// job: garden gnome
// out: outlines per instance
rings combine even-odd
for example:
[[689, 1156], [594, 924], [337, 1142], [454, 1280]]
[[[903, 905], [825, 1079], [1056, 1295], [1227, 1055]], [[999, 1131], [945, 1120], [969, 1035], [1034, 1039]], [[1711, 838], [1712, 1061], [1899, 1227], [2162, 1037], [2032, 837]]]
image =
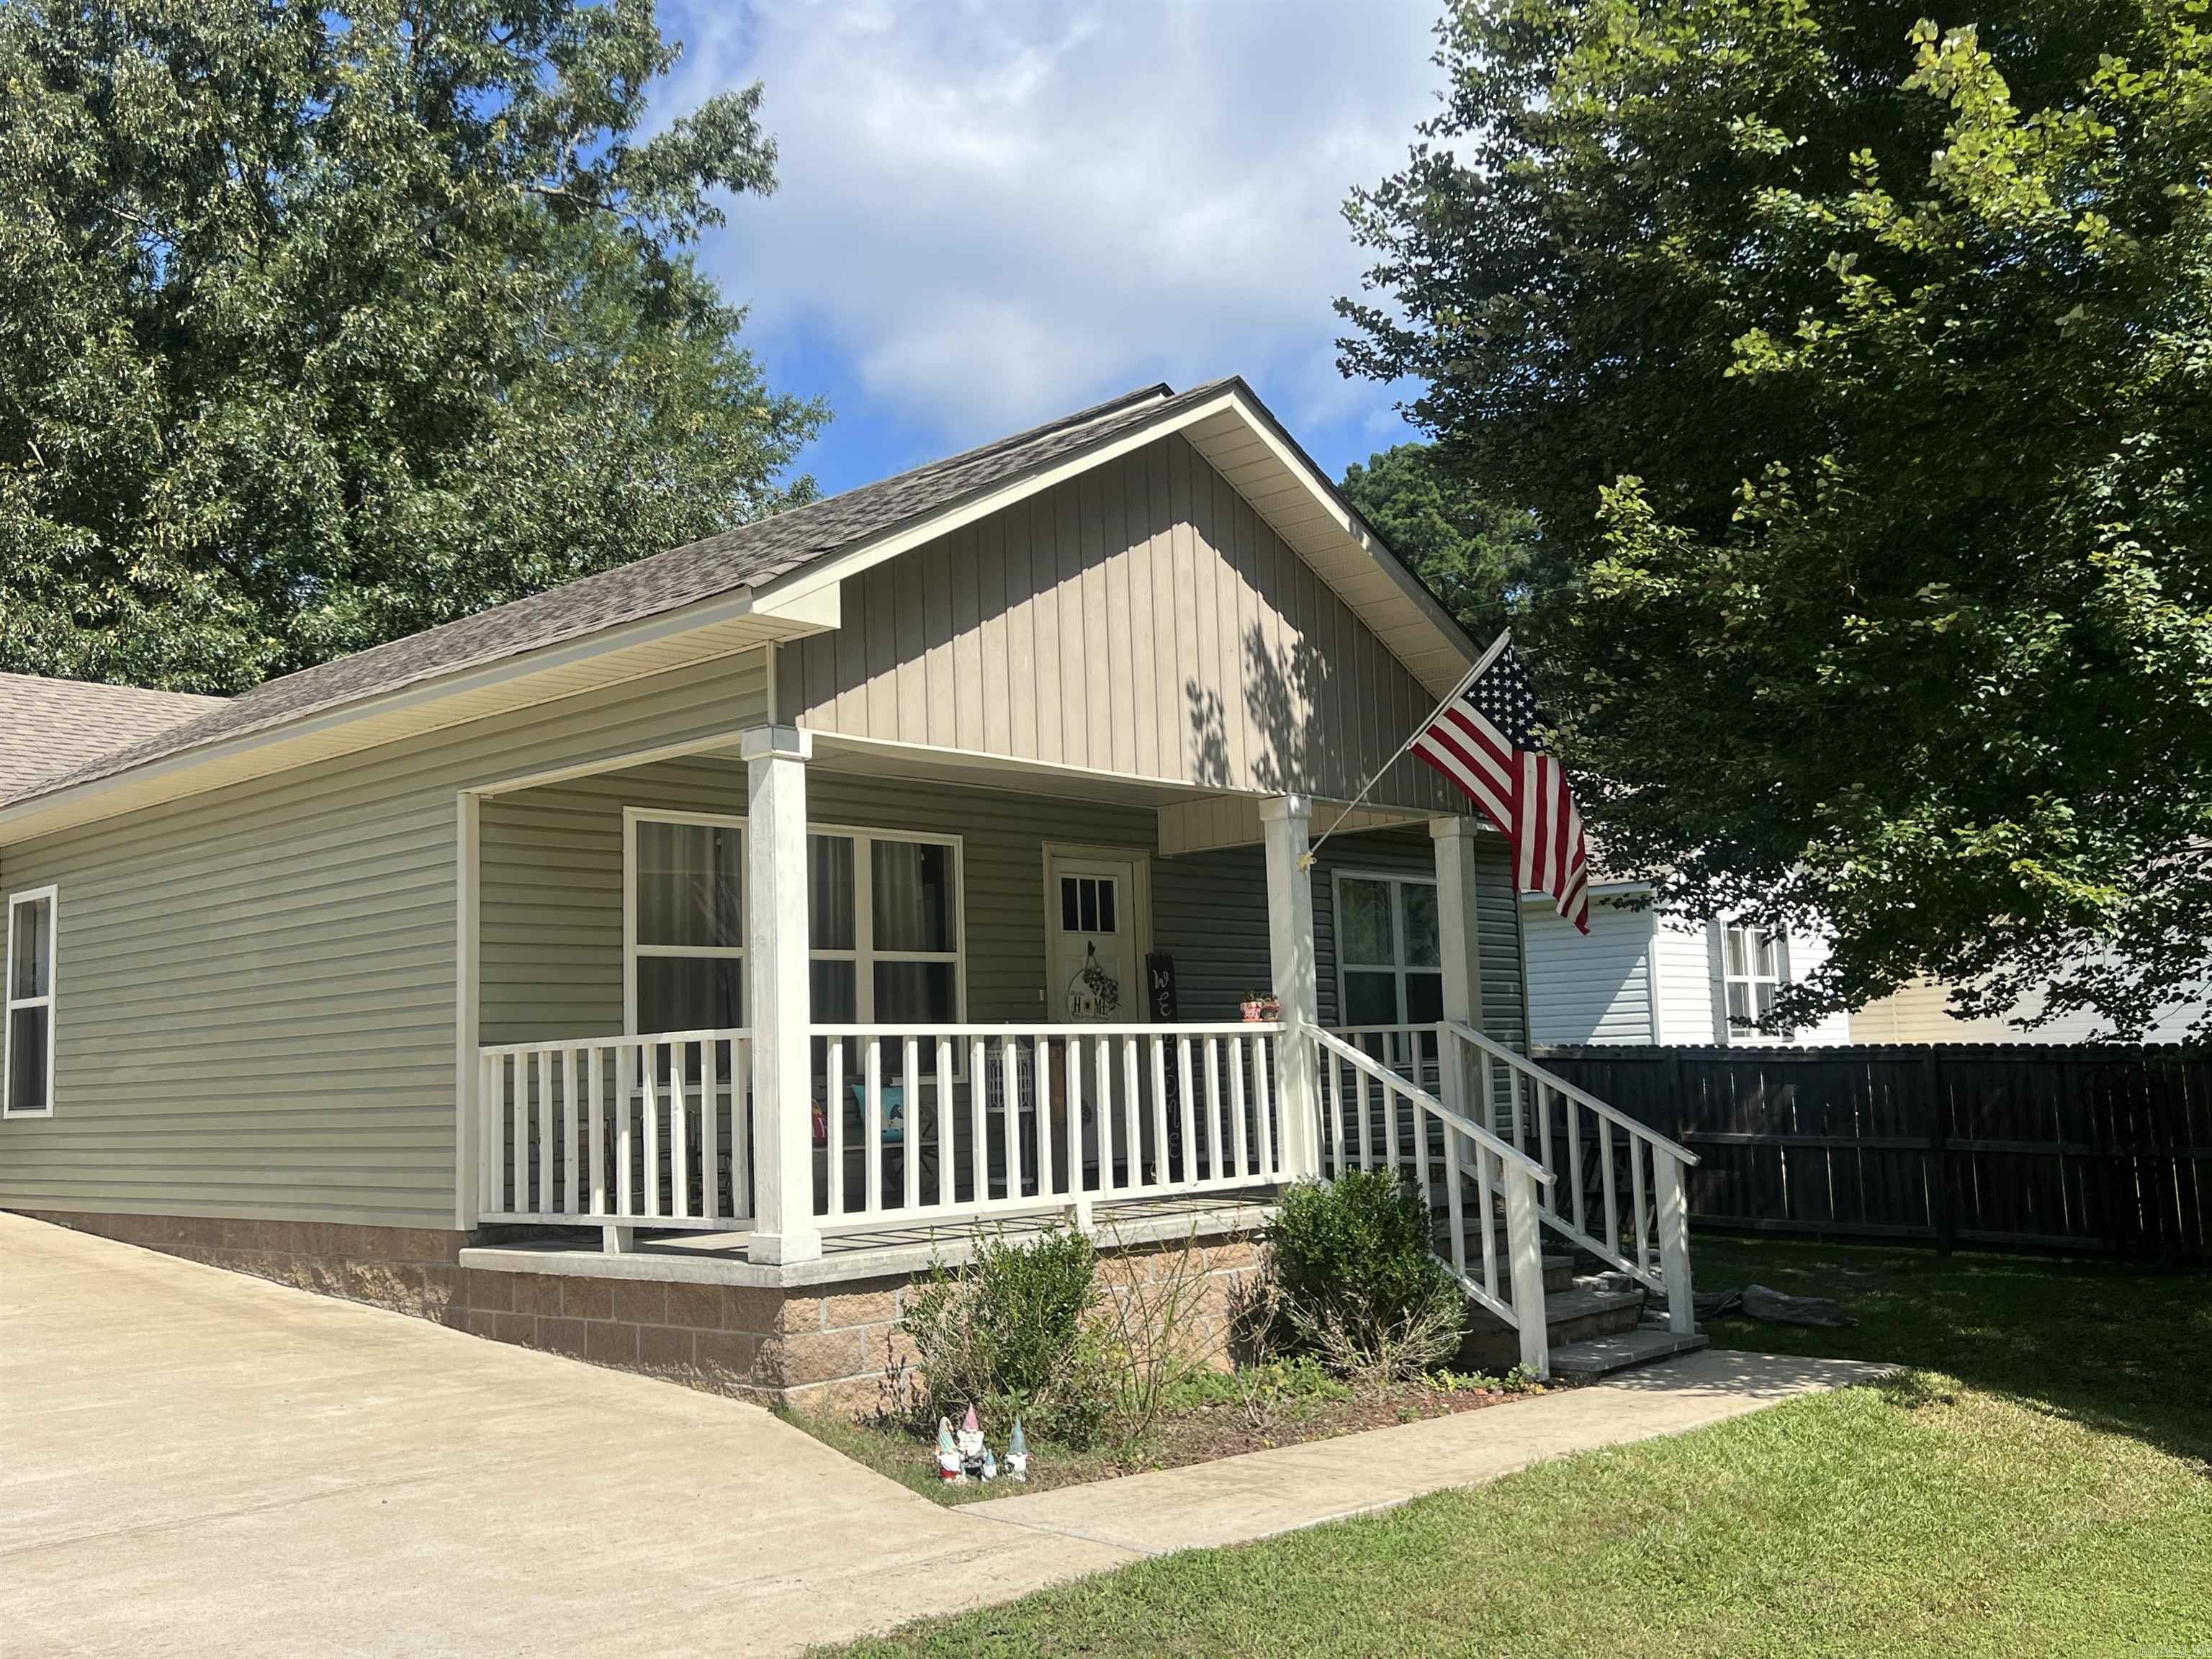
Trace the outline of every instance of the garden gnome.
[[940, 1477], [943, 1480], [957, 1482], [962, 1479], [961, 1455], [957, 1447], [948, 1419], [940, 1416], [938, 1432], [937, 1462]]
[[1018, 1483], [1026, 1483], [1030, 1454], [1027, 1447], [1021, 1419], [1018, 1414], [1013, 1425], [1006, 1462], [1006, 1469], [1009, 1479]]
[[998, 1478], [1000, 1467], [995, 1455], [986, 1443], [982, 1454], [981, 1480], [986, 1483], [994, 1481]]
[[983, 1477], [985, 1451], [982, 1433], [975, 1407], [972, 1403], [968, 1407], [961, 1427], [955, 1436], [960, 1472], [963, 1477], [981, 1480]]

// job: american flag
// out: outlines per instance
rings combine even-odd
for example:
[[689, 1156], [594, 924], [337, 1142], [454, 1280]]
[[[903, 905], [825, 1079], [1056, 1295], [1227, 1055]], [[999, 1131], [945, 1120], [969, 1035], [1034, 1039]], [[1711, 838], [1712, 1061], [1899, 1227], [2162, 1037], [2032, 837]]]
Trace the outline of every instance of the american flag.
[[1469, 794], [1512, 844], [1520, 890], [1547, 892], [1554, 898], [1559, 913], [1585, 934], [1589, 932], [1589, 863], [1583, 824], [1562, 767], [1537, 744], [1533, 728], [1541, 719], [1528, 676], [1506, 636], [1498, 641], [1410, 748]]

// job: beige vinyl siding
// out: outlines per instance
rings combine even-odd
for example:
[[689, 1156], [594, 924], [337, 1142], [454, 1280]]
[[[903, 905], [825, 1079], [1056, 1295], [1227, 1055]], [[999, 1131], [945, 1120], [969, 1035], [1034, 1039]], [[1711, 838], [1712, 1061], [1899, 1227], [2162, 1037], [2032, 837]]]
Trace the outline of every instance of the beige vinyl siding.
[[1648, 1044], [1655, 1040], [1651, 1018], [1652, 916], [1648, 910], [1629, 910], [1600, 898], [1593, 900], [1587, 937], [1559, 915], [1550, 897], [1524, 899], [1522, 912], [1530, 1019], [1537, 1044]]
[[[1162, 440], [843, 582], [840, 629], [784, 646], [777, 653], [781, 716], [815, 730], [1227, 788], [1350, 798], [1436, 701], [1339, 597], [1180, 436]], [[1370, 797], [1380, 805], [1455, 808], [1443, 784], [1424, 765], [1401, 758]]]
[[0, 892], [56, 884], [59, 893], [55, 1113], [51, 1119], [0, 1121], [0, 1206], [450, 1226], [456, 1152], [453, 1099], [456, 792], [509, 776], [711, 737], [766, 719], [765, 672], [757, 653], [678, 670], [454, 727], [0, 850]]

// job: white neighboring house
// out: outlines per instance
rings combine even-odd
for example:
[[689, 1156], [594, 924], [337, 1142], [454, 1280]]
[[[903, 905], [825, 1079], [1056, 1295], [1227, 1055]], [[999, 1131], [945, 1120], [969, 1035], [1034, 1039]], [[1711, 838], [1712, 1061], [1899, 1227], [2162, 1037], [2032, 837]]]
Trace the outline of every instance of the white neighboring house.
[[1771, 1008], [1778, 988], [1808, 975], [1827, 957], [1827, 944], [1815, 935], [1770, 933], [1714, 920], [1696, 920], [1631, 905], [1648, 890], [1642, 883], [1600, 884], [1594, 890], [1587, 937], [1558, 915], [1548, 895], [1524, 894], [1520, 910], [1531, 1041], [1539, 1046], [1571, 1044], [1822, 1046], [1851, 1042], [1856, 1033], [1845, 1015], [1835, 1014], [1784, 1039], [1733, 1025], [1729, 1018], [1753, 1019]]

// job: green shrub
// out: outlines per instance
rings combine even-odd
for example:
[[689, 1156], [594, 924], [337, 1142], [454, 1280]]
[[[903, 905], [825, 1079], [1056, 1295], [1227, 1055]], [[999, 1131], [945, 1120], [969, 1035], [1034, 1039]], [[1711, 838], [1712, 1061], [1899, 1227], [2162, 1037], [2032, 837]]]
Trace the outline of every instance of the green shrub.
[[1000, 1236], [981, 1239], [970, 1262], [956, 1271], [936, 1267], [908, 1291], [901, 1324], [915, 1344], [925, 1416], [957, 1418], [970, 1403], [994, 1420], [1021, 1412], [1031, 1429], [1071, 1445], [1088, 1445], [1097, 1437], [1114, 1403], [1115, 1387], [1092, 1318], [1100, 1299], [1095, 1250], [1083, 1235], [1055, 1228], [1016, 1243]]
[[1419, 1197], [1386, 1171], [1352, 1171], [1329, 1184], [1301, 1183], [1286, 1190], [1268, 1233], [1271, 1262], [1286, 1346], [1315, 1354], [1344, 1375], [1386, 1380], [1415, 1375], [1455, 1353], [1464, 1333], [1465, 1297], [1450, 1270], [1431, 1249], [1429, 1216]]

